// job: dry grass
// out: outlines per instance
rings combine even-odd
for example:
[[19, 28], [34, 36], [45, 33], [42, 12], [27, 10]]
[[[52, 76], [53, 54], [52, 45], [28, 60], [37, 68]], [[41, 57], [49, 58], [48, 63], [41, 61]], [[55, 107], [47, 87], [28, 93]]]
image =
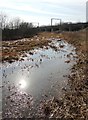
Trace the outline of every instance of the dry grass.
[[53, 118], [57, 118], [63, 120], [61, 119], [68, 120], [88, 120], [88, 58], [87, 60], [88, 51], [87, 46], [88, 44], [86, 40], [88, 39], [87, 37], [88, 33], [87, 28], [86, 30], [82, 30], [77, 32], [65, 32], [59, 35], [70, 43], [74, 45], [77, 49], [76, 50], [79, 59], [77, 60], [77, 64], [72, 67], [71, 71], [71, 75], [69, 75], [68, 86], [69, 84], [70, 89], [65, 89], [64, 94], [62, 99], [59, 99], [61, 100], [55, 98], [45, 102], [44, 105], [47, 109], [47, 105], [49, 108], [49, 117]]
[[[3, 42], [3, 47], [7, 47], [4, 49], [3, 50], [3, 60], [6, 60], [6, 56], [8, 56], [7, 60], [11, 60], [16, 58], [14, 58], [16, 56], [18, 59], [20, 54], [23, 54], [24, 51], [28, 51], [35, 48], [36, 47], [41, 47], [45, 45], [48, 45], [48, 38], [56, 38], [60, 37], [66, 40], [70, 43], [74, 45], [76, 47], [76, 51], [78, 55], [79, 59], [77, 60], [77, 64], [72, 67], [71, 71], [71, 75], [69, 75], [68, 86], [69, 84], [70, 89], [65, 89], [64, 94], [62, 99], [57, 99], [55, 98], [44, 102], [43, 113], [46, 116], [53, 118], [57, 118], [63, 120], [88, 120], [88, 72], [88, 64], [87, 55], [88, 51], [87, 47], [88, 43], [87, 41], [88, 39], [87, 37], [88, 33], [87, 28], [86, 30], [82, 30], [77, 32], [65, 32], [61, 34], [51, 33], [45, 33], [47, 32], [42, 33], [37, 36], [35, 36], [31, 39], [25, 39], [25, 43], [22, 39], [22, 41], [13, 42], [7, 41], [9, 42]], [[42, 111], [41, 108], [40, 110]], [[13, 56], [13, 59], [12, 57]], [[40, 116], [41, 118], [41, 115]]]
[[87, 41], [88, 32], [86, 31], [88, 31], [86, 28], [85, 30], [81, 30], [76, 32], [66, 32], [60, 35], [70, 43], [76, 46], [77, 50], [81, 50], [86, 51], [87, 49], [88, 42]]
[[54, 38], [58, 38], [59, 36], [57, 34], [48, 32], [44, 32], [42, 33], [41, 33], [38, 35], [31, 38], [26, 38], [19, 40], [15, 41], [17, 40], [13, 41], [3, 41], [2, 44], [2, 62], [5, 61], [6, 61], [10, 62], [14, 60], [19, 60], [20, 55], [21, 55], [25, 52], [29, 51], [37, 47], [40, 47], [47, 46], [50, 41], [50, 40], [47, 39]]

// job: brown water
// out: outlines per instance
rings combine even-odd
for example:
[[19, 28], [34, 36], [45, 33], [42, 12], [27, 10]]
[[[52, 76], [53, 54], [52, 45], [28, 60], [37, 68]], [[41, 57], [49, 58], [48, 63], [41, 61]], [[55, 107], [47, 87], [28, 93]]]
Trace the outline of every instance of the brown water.
[[[2, 87], [3, 85], [2, 92], [2, 97], [3, 101], [2, 104], [3, 116], [8, 118], [9, 117], [15, 118], [18, 117], [28, 117], [33, 116], [37, 110], [40, 102], [44, 100], [52, 98], [53, 96], [58, 98], [59, 97], [62, 95], [62, 88], [64, 88], [67, 84], [67, 77], [63, 77], [66, 75], [70, 74], [70, 69], [73, 64], [75, 64], [75, 60], [74, 60], [73, 56], [76, 55], [75, 50], [75, 48], [63, 40], [53, 39], [51, 45], [56, 47], [56, 49], [50, 48], [49, 46], [47, 47], [41, 48], [37, 48], [31, 51], [32, 55], [29, 54], [29, 52], [24, 54], [26, 54], [26, 57], [22, 58], [25, 60], [21, 61], [17, 61], [12, 63], [13, 64], [5, 63], [4, 62], [2, 69], [2, 73], [0, 68], [0, 72], [2, 75]], [[66, 57], [68, 56], [69, 53], [70, 55], [70, 57]], [[68, 60], [70, 60], [71, 61], [67, 63]], [[62, 47], [59, 46], [63, 45], [62, 46]], [[1, 99], [1, 95], [0, 97]]]

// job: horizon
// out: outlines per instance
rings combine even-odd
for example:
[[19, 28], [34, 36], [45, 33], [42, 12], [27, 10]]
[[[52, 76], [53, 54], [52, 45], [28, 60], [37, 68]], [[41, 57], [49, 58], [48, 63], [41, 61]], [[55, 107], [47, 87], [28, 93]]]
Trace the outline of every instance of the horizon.
[[[0, 11], [6, 13], [7, 17], [8, 15], [9, 20], [15, 18], [19, 18], [24, 21], [27, 22], [31, 23], [31, 22], [35, 23], [39, 23], [40, 26], [46, 25], [50, 25], [51, 23], [51, 18], [57, 18], [62, 20], [62, 22], [71, 22], [75, 23], [80, 22], [86, 22], [87, 18], [86, 10], [87, 4], [86, 4], [88, 1], [83, 0], [79, 1], [81, 0], [76, 1], [76, 0], [73, 1], [67, 0], [68, 1], [64, 0], [60, 1], [56, 0], [52, 1], [54, 0], [31, 0], [33, 1], [27, 0], [20, 0], [22, 1], [14, 0], [3, 0], [0, 5]], [[60, 22], [58, 20], [54, 20], [53, 23], [54, 26], [56, 24]]]

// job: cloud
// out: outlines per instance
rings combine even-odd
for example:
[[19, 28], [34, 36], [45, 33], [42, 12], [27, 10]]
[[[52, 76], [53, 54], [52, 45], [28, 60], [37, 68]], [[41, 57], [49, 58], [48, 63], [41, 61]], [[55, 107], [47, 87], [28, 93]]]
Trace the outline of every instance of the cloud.
[[2, 0], [0, 6], [0, 10], [4, 10], [4, 11], [8, 12], [13, 15], [16, 16], [16, 15], [22, 17], [22, 19], [24, 15], [24, 19], [28, 19], [29, 15], [31, 19], [34, 20], [34, 19], [39, 20], [42, 24], [42, 20], [43, 21], [45, 20], [47, 23], [48, 19], [49, 19], [53, 17], [57, 17], [61, 18], [66, 21], [67, 20], [74, 20], [78, 21], [78, 19], [84, 21], [85, 19], [86, 14], [85, 11], [85, 4], [86, 4], [85, 0], [73, 0], [75, 1], [67, 0], [21, 0], [21, 3], [20, 0]]
[[[46, 8], [47, 5], [47, 10], [42, 10], [42, 6], [37, 5], [39, 6], [37, 6], [32, 4], [32, 5], [24, 3], [26, 4], [24, 4], [20, 3], [20, 6], [17, 4], [12, 5], [14, 4], [11, 2], [7, 5], [6, 3], [5, 5], [3, 1], [2, 4], [0, 6], [3, 8], [8, 9], [12, 9], [20, 11], [34, 12], [35, 13], [49, 15], [55, 15], [56, 16], [65, 14], [63, 13], [66, 12], [67, 9], [68, 14], [70, 12], [71, 8], [68, 7], [70, 6], [64, 7], [65, 6], [60, 7], [62, 6], [55, 4], [45, 4], [44, 7]], [[56, 2], [60, 3], [56, 0], [55, 1], [55, 2], [48, 0], [44, 0], [42, 1], [47, 1], [52, 3], [56, 3]], [[60, 12], [62, 8], [62, 13], [59, 12], [58, 14], [59, 9], [60, 10]], [[58, 10], [58, 11], [55, 11], [55, 9]], [[16, 0], [12, 0], [15, 1], [16, 3]], [[6, 1], [8, 0], [4, 0]], [[25, 0], [21, 0], [23, 1]], [[74, 10], [75, 12], [75, 9]], [[56, 12], [53, 12], [54, 11]]]
[[[20, 7], [16, 5], [12, 6], [10, 3], [8, 6], [5, 4], [3, 5], [2, 3], [2, 8], [7, 9], [15, 10], [18, 11], [16, 10], [20, 11], [31, 12], [40, 14], [51, 15], [56, 15], [54, 16], [62, 15], [64, 13], [60, 13], [56, 12], [58, 13], [52, 12], [48, 11], [50, 10], [45, 11], [47, 10], [44, 11], [38, 8], [34, 8], [33, 6], [29, 5], [21, 5]], [[54, 6], [54, 8], [55, 8], [55, 7]]]

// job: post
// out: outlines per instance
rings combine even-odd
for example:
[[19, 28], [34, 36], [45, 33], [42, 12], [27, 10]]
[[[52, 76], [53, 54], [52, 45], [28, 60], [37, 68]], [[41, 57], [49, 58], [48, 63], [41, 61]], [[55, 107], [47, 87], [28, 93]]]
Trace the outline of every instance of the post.
[[55, 18], [51, 18], [51, 31], [53, 31], [52, 24], [53, 20], [59, 20], [60, 22], [60, 28], [61, 26], [61, 19]]
[[53, 32], [52, 23], [53, 18], [51, 18], [51, 32]]

